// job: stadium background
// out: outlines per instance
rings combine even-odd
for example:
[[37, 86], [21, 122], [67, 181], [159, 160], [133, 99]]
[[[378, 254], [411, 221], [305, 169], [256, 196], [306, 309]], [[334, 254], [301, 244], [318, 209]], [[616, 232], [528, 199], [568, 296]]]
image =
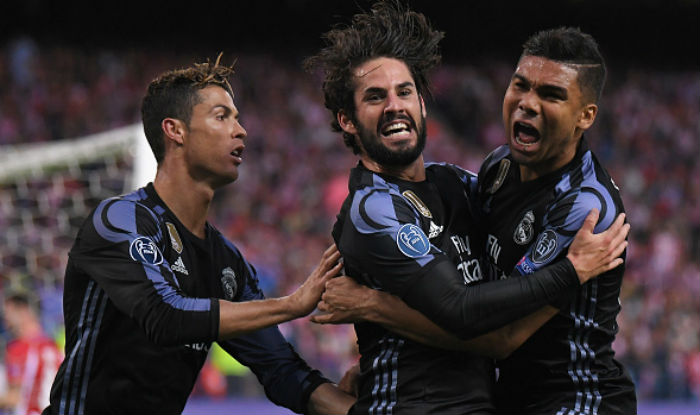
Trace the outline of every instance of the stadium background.
[[[3, 5], [0, 21], [0, 273], [3, 289], [19, 284], [34, 290], [42, 299], [42, 323], [60, 342], [62, 281], [67, 252], [81, 220], [99, 199], [130, 190], [139, 179], [135, 173], [140, 99], [148, 82], [160, 71], [211, 58], [222, 50], [227, 62], [237, 61], [234, 88], [243, 123], [250, 134], [240, 180], [217, 195], [210, 220], [234, 241], [257, 268], [267, 296], [285, 295], [299, 285], [330, 240], [329, 232], [344, 192], [347, 172], [356, 162], [337, 134], [328, 129], [329, 115], [323, 106], [318, 75], [304, 73], [299, 62], [321, 46], [320, 34], [371, 2], [360, 0], [345, 2], [301, 0], [236, 2], [178, 5], [165, 2], [110, 2], [80, 5], [33, 0]], [[637, 383], [641, 414], [697, 410], [700, 405], [700, 175], [697, 159], [700, 140], [699, 4], [698, 0], [624, 1], [460, 2], [410, 1], [447, 34], [443, 46], [443, 65], [432, 74], [427, 159], [450, 161], [475, 170], [489, 150], [502, 143], [500, 102], [523, 41], [536, 30], [562, 25], [577, 25], [597, 38], [608, 61], [609, 75], [600, 115], [588, 138], [620, 187], [633, 229], [621, 299], [623, 310], [617, 320], [621, 328], [615, 347], [618, 357], [629, 367]], [[214, 352], [187, 412], [218, 410], [228, 413], [269, 413], [275, 409], [267, 405], [253, 375]], [[351, 326], [316, 327], [305, 319], [282, 325], [283, 332], [309, 362], [336, 381], [355, 360], [354, 336]]]

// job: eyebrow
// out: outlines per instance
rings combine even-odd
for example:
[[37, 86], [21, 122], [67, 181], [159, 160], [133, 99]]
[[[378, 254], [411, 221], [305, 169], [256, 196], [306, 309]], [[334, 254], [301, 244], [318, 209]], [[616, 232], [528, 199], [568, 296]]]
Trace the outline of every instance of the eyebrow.
[[[364, 94], [379, 93], [386, 91], [386, 89], [385, 88], [377, 87], [369, 87], [363, 91]], [[395, 88], [398, 88], [415, 87], [413, 83], [409, 81], [407, 81], [400, 84]]]
[[[550, 84], [545, 84], [536, 88], [540, 92], [544, 92], [557, 93], [563, 95], [564, 98], [568, 97], [568, 93], [567, 89], [556, 85]], [[519, 74], [515, 73], [512, 78], [517, 79], [530, 85], [531, 81], [525, 77]]]
[[226, 114], [227, 115], [231, 114], [234, 112], [231, 108], [226, 105], [222, 104], [218, 104], [213, 107], [212, 106], [211, 112], [213, 112], [220, 108], [224, 110]]

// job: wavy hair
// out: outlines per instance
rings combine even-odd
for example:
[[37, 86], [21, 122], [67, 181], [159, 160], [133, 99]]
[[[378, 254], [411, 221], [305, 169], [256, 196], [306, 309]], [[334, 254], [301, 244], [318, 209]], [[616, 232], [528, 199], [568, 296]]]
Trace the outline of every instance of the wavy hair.
[[[336, 116], [343, 109], [352, 119], [355, 115], [355, 107], [353, 97], [355, 86], [353, 74], [355, 68], [372, 59], [379, 57], [393, 58], [404, 62], [410, 70], [419, 93], [425, 95], [428, 91], [427, 72], [440, 62], [439, 42], [444, 38], [444, 33], [433, 29], [429, 21], [423, 14], [412, 11], [397, 0], [383, 0], [374, 4], [370, 11], [353, 16], [350, 25], [336, 27], [321, 36], [326, 44], [319, 53], [306, 59], [304, 63], [304, 68], [310, 72], [319, 67], [324, 75], [323, 87], [325, 105], [333, 115], [331, 126], [333, 131], [342, 132]], [[360, 150], [353, 135], [343, 132], [344, 142], [357, 155]]]

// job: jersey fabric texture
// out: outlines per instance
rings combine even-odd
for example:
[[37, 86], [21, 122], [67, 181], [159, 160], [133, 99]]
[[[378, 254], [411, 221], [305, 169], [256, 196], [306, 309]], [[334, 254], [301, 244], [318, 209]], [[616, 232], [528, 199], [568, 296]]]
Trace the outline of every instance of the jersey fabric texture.
[[[469, 229], [474, 227], [471, 216], [464, 214], [468, 207], [459, 173], [465, 181], [475, 179], [451, 165], [428, 165], [424, 182], [411, 182], [373, 173], [360, 165], [352, 170], [349, 182], [350, 193], [339, 215], [333, 234], [344, 260], [345, 272], [363, 284], [403, 297], [415, 281], [426, 276], [437, 264], [446, 263], [453, 271], [453, 277], [460, 284], [478, 282], [482, 277], [478, 262], [479, 254], [471, 249], [473, 242], [469, 237]], [[361, 357], [360, 370], [359, 397], [350, 414], [450, 414], [480, 412], [491, 413], [493, 409], [491, 400], [495, 367], [490, 359], [469, 354], [435, 349], [398, 336], [373, 323], [360, 323], [355, 325]], [[420, 308], [418, 304], [406, 303], [415, 308]]]
[[[265, 298], [259, 288], [255, 270], [243, 257], [236, 247], [208, 223], [204, 240], [189, 232], [166, 206], [150, 184], [133, 193], [101, 202], [84, 223], [69, 254], [64, 287], [64, 309], [66, 328], [66, 357], [55, 378], [51, 393], [51, 405], [44, 412], [56, 414], [111, 413], [181, 413], [212, 343], [218, 336], [219, 299], [238, 302]], [[310, 394], [324, 379], [319, 372], [310, 369], [286, 341], [275, 326], [219, 343], [221, 347], [256, 374], [270, 400], [298, 412], [304, 412]]]
[[[470, 193], [476, 191], [475, 176], [451, 164], [426, 164], [426, 181], [411, 182], [371, 172], [360, 164], [350, 175], [349, 192], [334, 227], [333, 236], [344, 259], [345, 272], [367, 286], [394, 294], [438, 324], [460, 337], [469, 338], [490, 331], [536, 310], [579, 282], [568, 259], [530, 277], [482, 284], [483, 275], [479, 264], [481, 243], [473, 232], [476, 226], [470, 213]], [[491, 401], [494, 374], [491, 360], [470, 354], [444, 351], [418, 344], [398, 336], [374, 323], [355, 324], [359, 344], [361, 373], [359, 398], [351, 413], [387, 414], [396, 413], [490, 413], [493, 409]]]
[[[636, 401], [633, 383], [622, 365], [614, 359], [612, 343], [618, 330], [616, 317], [620, 310], [619, 295], [624, 269], [623, 265], [582, 285], [553, 318], [542, 327], [508, 358], [500, 362], [496, 402], [503, 413], [539, 414], [636, 414]], [[487, 257], [494, 267], [483, 267], [495, 274], [488, 278], [505, 278], [510, 275], [529, 275], [566, 254], [569, 245], [591, 209], [596, 208], [601, 213], [594, 232], [604, 231], [624, 209], [617, 187], [582, 139], [574, 159], [561, 169], [531, 181], [521, 182], [519, 166], [513, 159], [507, 146], [500, 147], [488, 156], [479, 174], [479, 201], [483, 216], [480, 222], [487, 233], [484, 249]]]
[[20, 399], [17, 405], [10, 412], [14, 414], [38, 415], [49, 404], [49, 393], [53, 378], [63, 358], [62, 354], [52, 339], [42, 335], [38, 337], [20, 338], [8, 342], [5, 358], [7, 381], [10, 385], [19, 385]]

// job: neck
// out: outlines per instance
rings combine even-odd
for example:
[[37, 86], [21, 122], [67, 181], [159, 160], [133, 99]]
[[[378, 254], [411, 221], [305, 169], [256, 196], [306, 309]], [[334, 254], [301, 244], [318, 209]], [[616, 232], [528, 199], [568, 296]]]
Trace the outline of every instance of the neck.
[[21, 331], [20, 337], [25, 338], [33, 338], [37, 337], [42, 334], [42, 329], [40, 325], [36, 320], [27, 319], [22, 325], [20, 329]]
[[153, 183], [156, 191], [160, 197], [183, 225], [191, 232], [199, 238], [205, 239], [205, 228], [209, 207], [213, 198], [214, 190], [208, 183], [194, 180], [189, 174], [171, 169], [163, 165], [159, 167]]
[[364, 166], [369, 170], [378, 173], [387, 175], [398, 178], [402, 180], [414, 182], [420, 182], [425, 180], [425, 169], [423, 156], [422, 154], [412, 163], [406, 166], [388, 166], [382, 165], [371, 159], [366, 154], [362, 154], [361, 159]]
[[572, 161], [575, 157], [581, 141], [579, 136], [576, 142], [578, 143], [574, 146], [571, 146], [564, 151], [561, 156], [554, 159], [547, 159], [539, 162], [526, 165], [519, 163], [520, 177], [521, 182], [531, 181], [555, 171], [563, 167]]

